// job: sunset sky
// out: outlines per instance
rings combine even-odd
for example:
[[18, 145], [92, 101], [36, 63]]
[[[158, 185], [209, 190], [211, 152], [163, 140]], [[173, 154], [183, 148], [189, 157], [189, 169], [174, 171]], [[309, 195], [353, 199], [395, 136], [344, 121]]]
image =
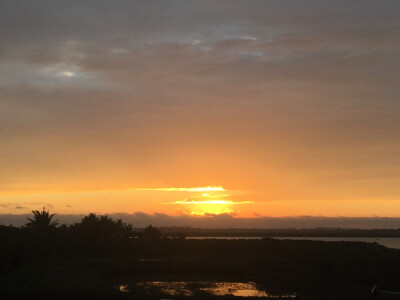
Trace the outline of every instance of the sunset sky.
[[301, 216], [356, 217], [400, 217], [400, 1], [373, 0], [347, 1], [249, 1], [245, 0], [115, 1], [1, 0], [0, 5], [0, 214], [25, 214], [45, 206], [60, 214], [113, 213], [156, 213], [202, 217], [224, 214], [237, 218]]

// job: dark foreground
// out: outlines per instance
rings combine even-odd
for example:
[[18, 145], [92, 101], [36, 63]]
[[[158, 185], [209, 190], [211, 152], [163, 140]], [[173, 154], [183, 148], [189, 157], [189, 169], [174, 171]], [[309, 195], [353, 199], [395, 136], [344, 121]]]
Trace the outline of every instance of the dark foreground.
[[[146, 281], [176, 281], [180, 282], [203, 281], [255, 282], [274, 295], [287, 294], [297, 294], [300, 298], [331, 299], [367, 299], [370, 295], [371, 287], [376, 284], [383, 288], [394, 290], [399, 285], [400, 255], [399, 250], [391, 250], [375, 244], [338, 242], [284, 241], [270, 239], [260, 240], [175, 240], [171, 239], [149, 240], [137, 240], [132, 241], [122, 249], [115, 249], [94, 255], [89, 254], [78, 255], [54, 248], [48, 252], [37, 251], [40, 245], [33, 245], [30, 253], [22, 253], [14, 252], [2, 257], [2, 269], [0, 285], [1, 294], [10, 298], [21, 296], [32, 296], [63, 299], [95, 297], [106, 297], [112, 299], [149, 298], [172, 297], [156, 289], [152, 290], [138, 289], [136, 283]], [[120, 291], [120, 286], [126, 286], [126, 291]], [[175, 295], [174, 299], [183, 298]]]
[[[252, 283], [272, 296], [288, 295], [303, 299], [370, 299], [373, 285], [378, 284], [381, 289], [396, 290], [400, 285], [400, 251], [386, 248], [375, 243], [299, 241], [277, 240], [267, 238], [260, 240], [191, 240], [183, 238], [164, 238], [159, 236], [157, 230], [151, 228], [144, 234], [133, 237], [130, 229], [123, 224], [108, 220], [108, 226], [98, 223], [55, 228], [27, 228], [1, 227], [0, 272], [0, 299], [7, 299], [152, 299], [240, 299], [240, 297], [213, 295], [198, 287], [202, 284], [220, 284], [224, 282]], [[191, 289], [190, 293], [182, 293], [160, 288], [148, 282], [177, 282]]]

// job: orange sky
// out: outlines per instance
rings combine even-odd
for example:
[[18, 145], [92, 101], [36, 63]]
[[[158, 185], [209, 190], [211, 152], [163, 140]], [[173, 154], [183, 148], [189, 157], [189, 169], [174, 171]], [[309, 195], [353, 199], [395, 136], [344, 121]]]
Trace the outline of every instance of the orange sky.
[[[0, 214], [22, 214], [45, 205], [58, 213], [90, 213], [136, 212], [197, 215], [226, 213], [239, 217], [280, 216], [377, 216], [400, 217], [400, 95], [397, 81], [400, 69], [394, 62], [400, 60], [400, 5], [391, 1], [333, 2], [323, 1], [290, 2], [278, 1], [193, 1], [161, 3], [150, 1], [117, 5], [108, 1], [99, 0], [95, 4], [61, 0], [58, 4], [29, 3], [20, 5], [8, 0], [0, 12], [0, 166]], [[200, 191], [187, 188], [222, 187], [222, 190]]]

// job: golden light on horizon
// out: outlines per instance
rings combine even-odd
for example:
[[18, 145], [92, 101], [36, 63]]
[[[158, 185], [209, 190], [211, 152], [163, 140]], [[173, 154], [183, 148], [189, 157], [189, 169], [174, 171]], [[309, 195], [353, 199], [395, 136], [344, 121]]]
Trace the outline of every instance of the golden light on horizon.
[[189, 211], [191, 212], [186, 214], [193, 216], [202, 217], [212, 215], [230, 214], [234, 214], [236, 212], [235, 211], [231, 209], [226, 207], [222, 208], [222, 207], [211, 206], [201, 207], [201, 211]]

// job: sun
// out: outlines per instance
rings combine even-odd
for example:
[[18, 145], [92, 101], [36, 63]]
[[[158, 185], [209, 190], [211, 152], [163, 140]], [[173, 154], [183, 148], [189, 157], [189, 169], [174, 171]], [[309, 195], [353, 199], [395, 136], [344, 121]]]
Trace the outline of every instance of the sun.
[[226, 204], [215, 203], [211, 203], [209, 204], [199, 204], [192, 208], [190, 212], [190, 215], [199, 216], [212, 215], [229, 214], [233, 214], [235, 211], [232, 209]]
[[186, 197], [182, 200], [161, 203], [161, 204], [172, 205], [178, 205], [182, 207], [176, 209], [178, 213], [182, 213], [187, 215], [198, 216], [220, 215], [225, 214], [236, 215], [241, 212], [235, 208], [239, 205], [255, 203], [252, 201], [238, 201], [231, 198], [240, 195], [244, 191], [239, 191], [227, 190], [221, 186], [207, 186], [205, 187], [193, 187], [189, 188], [185, 187], [163, 188], [142, 189], [134, 189], [137, 190], [154, 190], [166, 192], [175, 192], [183, 193]]
[[208, 193], [202, 193], [198, 198], [190, 200], [185, 202], [190, 204], [190, 215], [199, 216], [209, 215], [232, 214], [235, 212], [231, 207], [232, 201], [228, 200], [224, 200], [218, 199], [220, 197], [224, 195], [219, 195], [213, 191], [208, 191]]

